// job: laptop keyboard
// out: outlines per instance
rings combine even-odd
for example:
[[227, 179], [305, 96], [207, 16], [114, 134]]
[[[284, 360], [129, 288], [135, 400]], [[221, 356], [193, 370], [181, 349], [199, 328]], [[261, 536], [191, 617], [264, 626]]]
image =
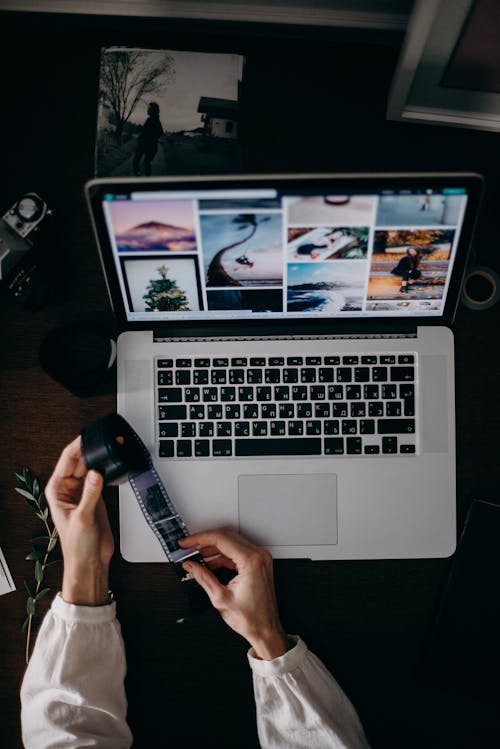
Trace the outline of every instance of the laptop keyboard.
[[416, 402], [417, 358], [414, 353], [294, 356], [178, 358], [157, 358], [156, 363], [159, 456], [171, 458], [218, 458], [268, 456], [343, 456], [411, 455], [416, 453]]

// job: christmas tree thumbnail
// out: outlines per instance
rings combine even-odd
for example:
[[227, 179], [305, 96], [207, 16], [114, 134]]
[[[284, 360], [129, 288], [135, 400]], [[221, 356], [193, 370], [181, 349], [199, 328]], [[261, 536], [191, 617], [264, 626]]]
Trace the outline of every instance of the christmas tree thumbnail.
[[176, 281], [167, 278], [168, 267], [163, 265], [156, 269], [161, 276], [160, 280], [151, 279], [147, 288], [147, 293], [143, 297], [146, 301], [146, 311], [189, 311], [190, 309], [185, 292], [181, 291], [178, 287]]

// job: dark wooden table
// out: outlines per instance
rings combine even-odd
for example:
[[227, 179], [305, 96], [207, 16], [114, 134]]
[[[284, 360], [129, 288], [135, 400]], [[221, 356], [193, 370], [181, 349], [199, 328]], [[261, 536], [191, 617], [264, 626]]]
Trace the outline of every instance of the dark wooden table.
[[[14, 472], [25, 466], [46, 481], [62, 447], [88, 423], [115, 409], [114, 392], [84, 399], [72, 395], [43, 372], [38, 361], [38, 347], [49, 331], [67, 322], [90, 319], [113, 323], [82, 192], [83, 181], [92, 176], [99, 47], [110, 44], [243, 53], [247, 59], [241, 134], [243, 164], [246, 171], [474, 170], [486, 175], [487, 189], [474, 246], [478, 261], [499, 271], [498, 216], [498, 135], [440, 127], [401, 125], [385, 121], [386, 97], [401, 41], [396, 35], [375, 36], [307, 31], [282, 33], [264, 28], [108, 19], [45, 18], [0, 13], [3, 41], [1, 50], [2, 156], [0, 207], [3, 213], [23, 191], [36, 190], [56, 209], [58, 278], [55, 297], [36, 313], [29, 313], [4, 293], [0, 294], [0, 370], [1, 438], [0, 465], [0, 541], [18, 590], [0, 599], [0, 743], [8, 749], [20, 746], [18, 689], [24, 670], [24, 635], [21, 631], [26, 600], [22, 581], [32, 575], [33, 563], [25, 560], [31, 536], [38, 534], [38, 520], [15, 491]], [[288, 631], [300, 633], [341, 682], [358, 709], [374, 748], [490, 747], [497, 744], [500, 726], [497, 708], [489, 702], [422, 687], [416, 675], [450, 560], [425, 560], [320, 562], [292, 560], [276, 562], [276, 583], [283, 620]], [[111, 578], [127, 648], [129, 717], [138, 747], [166, 746], [183, 739], [184, 746], [257, 747], [251, 679], [246, 660], [246, 645], [210, 611], [177, 625], [184, 603], [168, 565], [130, 565], [115, 554]], [[471, 499], [499, 500], [499, 306], [479, 313], [460, 307], [455, 321], [457, 408], [457, 513], [460, 528]], [[105, 493], [115, 535], [118, 542], [116, 489]], [[48, 574], [48, 584], [57, 591], [62, 571], [55, 565]], [[50, 596], [37, 615], [37, 627]]]

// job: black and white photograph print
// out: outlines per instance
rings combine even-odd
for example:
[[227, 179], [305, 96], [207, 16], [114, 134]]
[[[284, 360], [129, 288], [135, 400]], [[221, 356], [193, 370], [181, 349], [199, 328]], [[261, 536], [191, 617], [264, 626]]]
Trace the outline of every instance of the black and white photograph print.
[[195, 228], [195, 219], [194, 202], [189, 200], [166, 201], [154, 200], [143, 200], [137, 201], [126, 200], [122, 201], [105, 201], [105, 208], [110, 219], [117, 248], [119, 253], [130, 252], [169, 252], [196, 252], [197, 246]]
[[238, 287], [281, 286], [283, 273], [283, 252], [282, 219], [281, 213], [236, 213], [200, 214], [201, 239], [206, 281], [207, 287]]
[[327, 196], [310, 196], [287, 198], [286, 203], [289, 224], [295, 226], [369, 226], [374, 224], [376, 207], [376, 197], [363, 195]]
[[122, 258], [122, 268], [127, 290], [130, 312], [137, 312], [170, 313], [196, 311], [200, 310], [200, 294], [196, 268], [196, 258], [167, 258], [163, 257], [133, 258]]
[[283, 293], [282, 289], [246, 289], [226, 289], [207, 291], [207, 301], [209, 310], [218, 311], [239, 311], [256, 313], [277, 312], [283, 312]]
[[294, 227], [288, 229], [288, 260], [300, 262], [306, 261], [320, 261], [340, 259], [366, 259], [367, 255], [369, 232], [369, 227]]
[[293, 313], [312, 313], [324, 315], [331, 315], [362, 310], [367, 269], [367, 262], [343, 261], [338, 263], [289, 263], [288, 268], [287, 293], [287, 311]]
[[465, 207], [465, 195], [451, 195], [435, 194], [431, 192], [415, 195], [382, 195], [379, 200], [376, 221], [377, 226], [388, 226], [392, 227], [401, 226], [411, 227], [422, 226], [456, 226], [461, 213]]
[[192, 174], [234, 173], [240, 170], [238, 138], [239, 100], [244, 61], [243, 56], [231, 54], [140, 49], [121, 47], [101, 49], [95, 164], [96, 176], [144, 176]]

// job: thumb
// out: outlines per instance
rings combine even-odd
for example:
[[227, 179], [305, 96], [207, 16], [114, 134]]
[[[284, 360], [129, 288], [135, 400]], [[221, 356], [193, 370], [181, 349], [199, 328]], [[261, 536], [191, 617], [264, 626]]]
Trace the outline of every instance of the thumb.
[[217, 609], [221, 607], [222, 599], [226, 590], [216, 577], [211, 570], [197, 562], [189, 561], [182, 565], [185, 570], [190, 573], [196, 581], [206, 592], [213, 606]]
[[94, 470], [92, 470], [87, 473], [84, 484], [81, 499], [79, 505], [82, 514], [89, 515], [93, 514], [100, 498], [103, 486], [103, 479], [100, 473]]

